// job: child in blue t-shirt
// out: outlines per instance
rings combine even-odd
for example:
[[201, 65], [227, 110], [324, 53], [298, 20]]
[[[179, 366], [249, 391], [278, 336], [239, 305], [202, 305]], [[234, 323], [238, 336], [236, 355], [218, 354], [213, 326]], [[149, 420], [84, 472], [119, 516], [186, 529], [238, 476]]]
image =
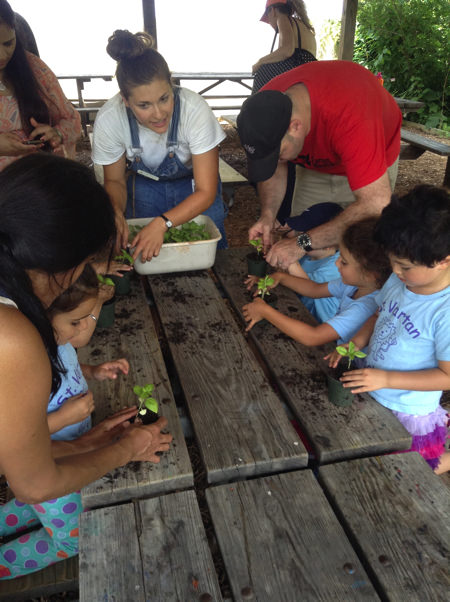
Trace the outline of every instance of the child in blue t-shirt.
[[[450, 389], [450, 196], [444, 189], [422, 185], [401, 198], [393, 197], [390, 204], [384, 209], [376, 228], [376, 236], [389, 255], [393, 273], [377, 296], [378, 314], [376, 321], [370, 320], [352, 339], [359, 349], [370, 341], [365, 368], [344, 373], [341, 379], [353, 393], [369, 392], [378, 402], [391, 410], [412, 435], [412, 451], [419, 451], [438, 475], [450, 470], [450, 452], [445, 452], [445, 442], [447, 435], [448, 416], [440, 405], [441, 391]], [[330, 365], [337, 365], [337, 357], [330, 358]]]
[[[346, 342], [357, 332], [367, 319], [375, 313], [377, 307], [375, 299], [376, 294], [390, 274], [389, 260], [373, 237], [376, 218], [366, 218], [348, 226], [344, 233], [339, 247], [340, 255], [336, 262], [341, 278], [325, 283], [317, 283], [305, 278], [298, 277], [282, 272], [276, 272], [270, 275], [275, 280], [271, 288], [281, 284], [303, 295], [313, 298], [335, 297], [339, 299], [339, 308], [335, 316], [329, 319], [325, 323], [313, 326], [285, 315], [258, 298], [243, 307], [243, 314], [248, 324], [246, 331], [250, 330], [258, 321], [265, 319], [300, 343], [309, 346], [314, 346], [337, 340]], [[248, 279], [250, 287], [254, 280]]]
[[72, 440], [79, 437], [91, 428], [91, 414], [94, 409], [94, 400], [85, 379], [104, 380], [108, 378], [115, 379], [119, 373], [127, 374], [129, 369], [128, 360], [122, 359], [94, 366], [83, 364], [79, 364], [75, 348], [86, 344], [93, 332], [101, 306], [105, 299], [101, 298], [97, 276], [93, 268], [88, 264], [77, 281], [52, 303], [48, 311], [58, 345], [58, 357], [66, 372], [61, 375], [61, 385], [55, 394], [50, 398], [47, 417], [51, 438], [57, 440]]

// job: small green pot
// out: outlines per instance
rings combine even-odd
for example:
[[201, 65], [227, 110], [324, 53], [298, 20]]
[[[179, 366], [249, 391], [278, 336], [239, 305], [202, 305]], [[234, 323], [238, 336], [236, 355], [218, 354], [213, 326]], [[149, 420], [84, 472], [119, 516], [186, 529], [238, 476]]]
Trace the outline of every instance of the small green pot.
[[339, 379], [342, 373], [347, 370], [342, 370], [340, 374], [336, 374], [327, 373], [328, 395], [329, 400], [335, 405], [339, 407], [347, 407], [352, 405], [354, 399], [354, 395], [348, 388], [344, 388], [342, 383]]
[[115, 287], [115, 294], [120, 296], [127, 295], [130, 293], [131, 286], [130, 285], [131, 271], [124, 271], [122, 277], [116, 276], [112, 276], [112, 280], [114, 281]]
[[113, 298], [105, 302], [102, 306], [97, 322], [97, 328], [110, 328], [114, 324], [115, 314], [115, 302], [116, 300], [114, 296]]
[[264, 278], [267, 273], [268, 265], [264, 258], [260, 256], [255, 252], [246, 255], [248, 270], [248, 274], [256, 276], [260, 278]]

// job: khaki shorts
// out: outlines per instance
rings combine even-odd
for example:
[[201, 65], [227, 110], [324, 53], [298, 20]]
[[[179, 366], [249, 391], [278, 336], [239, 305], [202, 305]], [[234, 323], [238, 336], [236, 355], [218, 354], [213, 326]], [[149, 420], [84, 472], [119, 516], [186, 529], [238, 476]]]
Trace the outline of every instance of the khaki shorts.
[[[333, 202], [339, 204], [344, 208], [355, 200], [354, 194], [350, 188], [346, 176], [327, 174], [307, 169], [297, 165], [296, 168], [296, 178], [292, 201], [291, 216], [299, 215], [309, 207], [316, 204], [324, 202]], [[397, 178], [399, 158], [387, 170], [392, 192]]]

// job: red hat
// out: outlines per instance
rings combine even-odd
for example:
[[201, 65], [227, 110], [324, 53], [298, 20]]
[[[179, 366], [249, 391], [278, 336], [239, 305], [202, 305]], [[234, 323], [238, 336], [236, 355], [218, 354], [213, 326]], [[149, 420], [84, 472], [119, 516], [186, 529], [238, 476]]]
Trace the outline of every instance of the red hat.
[[263, 15], [260, 20], [261, 21], [268, 23], [270, 21], [268, 21], [266, 13], [267, 13], [267, 9], [271, 6], [277, 4], [287, 4], [287, 0], [267, 0], [266, 2], [265, 11]]

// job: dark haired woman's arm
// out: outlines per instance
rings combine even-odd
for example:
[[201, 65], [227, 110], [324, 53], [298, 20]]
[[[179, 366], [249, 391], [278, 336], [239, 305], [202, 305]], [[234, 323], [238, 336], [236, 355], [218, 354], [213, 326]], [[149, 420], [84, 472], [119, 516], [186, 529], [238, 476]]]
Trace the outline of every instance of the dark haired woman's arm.
[[260, 58], [252, 68], [252, 73], [256, 72], [260, 66], [264, 64], [273, 63], [284, 60], [292, 55], [296, 46], [296, 38], [289, 17], [285, 14], [279, 13], [277, 10], [277, 27], [279, 35], [279, 44], [278, 49]]

